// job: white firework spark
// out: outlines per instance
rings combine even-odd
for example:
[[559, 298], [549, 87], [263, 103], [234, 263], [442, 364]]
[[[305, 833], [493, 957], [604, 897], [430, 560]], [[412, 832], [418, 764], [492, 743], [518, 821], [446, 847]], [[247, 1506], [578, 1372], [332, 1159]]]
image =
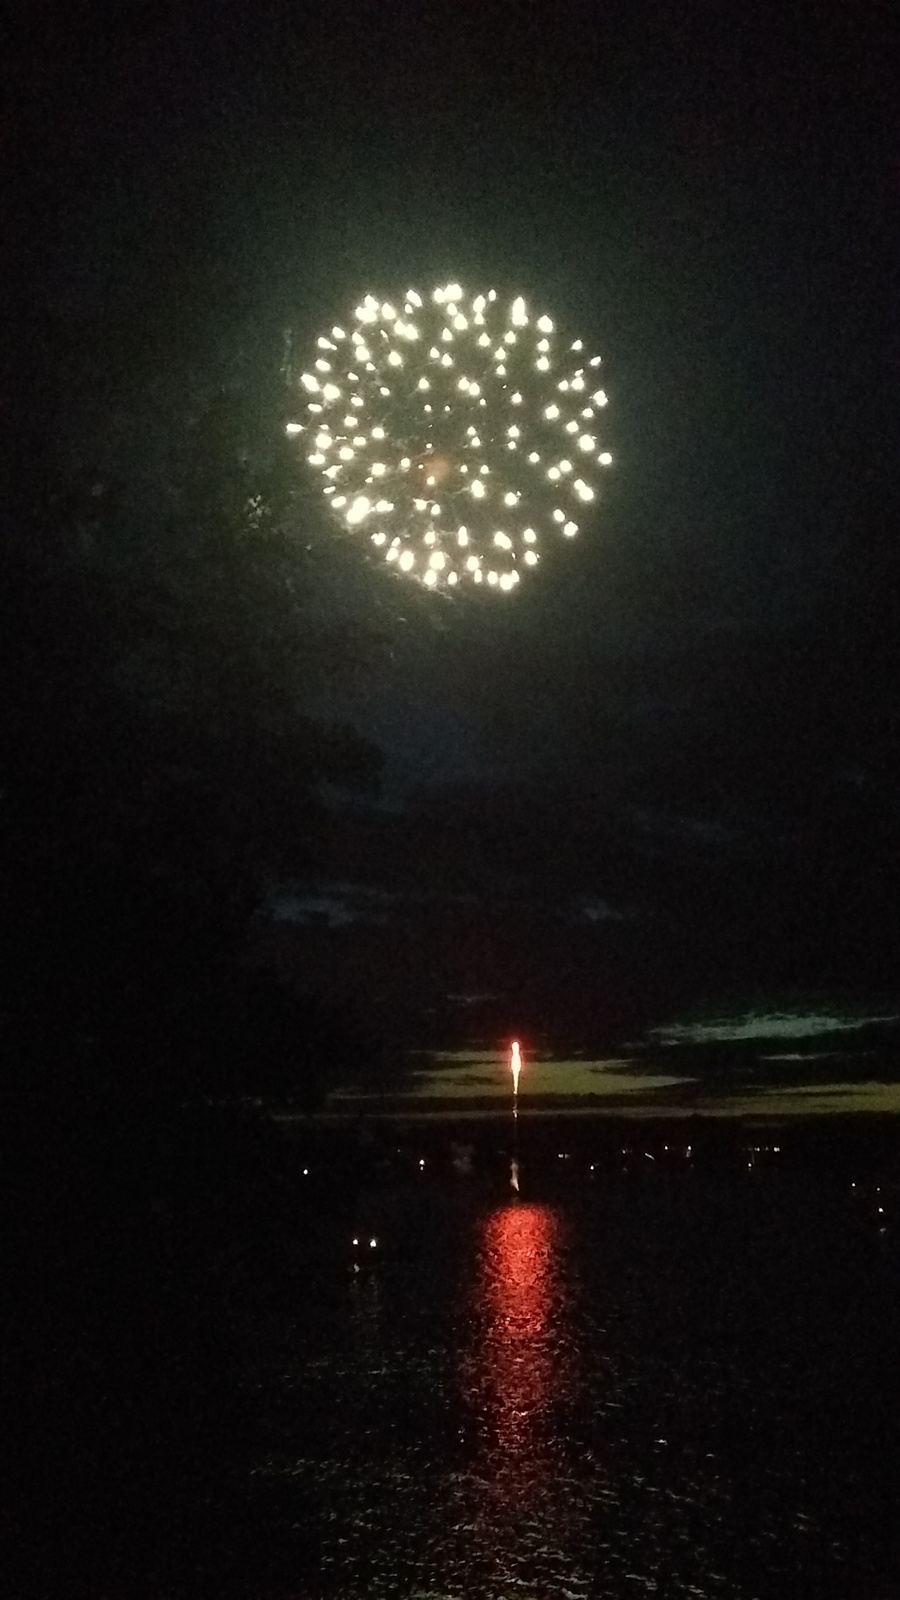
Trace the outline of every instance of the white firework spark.
[[452, 282], [424, 296], [412, 289], [394, 303], [367, 294], [347, 324], [319, 337], [314, 361], [300, 379], [307, 410], [302, 421], [287, 424], [287, 432], [302, 436], [310, 465], [321, 473], [332, 512], [350, 529], [359, 530], [388, 564], [432, 589], [469, 582], [508, 593], [539, 562], [545, 537], [575, 537], [586, 505], [595, 500], [594, 466], [609, 467], [613, 458], [598, 436], [607, 396], [598, 383], [599, 357], [587, 358], [581, 341], [562, 343], [549, 316], [533, 316], [521, 296], [504, 305], [493, 290], [472, 297]]

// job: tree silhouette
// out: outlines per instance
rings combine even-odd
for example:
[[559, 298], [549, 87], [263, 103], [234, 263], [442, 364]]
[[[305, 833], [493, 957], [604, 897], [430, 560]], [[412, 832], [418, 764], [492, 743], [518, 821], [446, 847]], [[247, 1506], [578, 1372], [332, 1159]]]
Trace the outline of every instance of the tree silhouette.
[[[101, 1080], [121, 1086], [214, 1090], [215, 1074], [201, 1068], [198, 1033], [240, 1035], [243, 1009], [260, 1020], [263, 977], [243, 973], [247, 933], [254, 911], [279, 872], [312, 867], [324, 846], [323, 786], [370, 792], [378, 783], [379, 753], [346, 726], [329, 724], [311, 710], [324, 684], [361, 667], [375, 634], [322, 600], [337, 565], [353, 557], [316, 527], [305, 507], [277, 413], [246, 385], [231, 381], [191, 398], [168, 471], [157, 479], [152, 515], [142, 517], [129, 482], [114, 483], [91, 463], [72, 466], [61, 451], [23, 432], [0, 588], [0, 667], [7, 690], [0, 715], [0, 850], [6, 888], [3, 915], [13, 960], [2, 1016], [13, 1053], [26, 1051], [51, 1092], [88, 1057]], [[293, 1008], [301, 1064], [305, 1006], [266, 982], [279, 1018], [280, 1086], [290, 1089], [285, 1054], [286, 1009]], [[233, 1050], [206, 1053], [229, 1063], [227, 1088], [241, 1087]], [[243, 1058], [244, 1088], [250, 1087], [261, 1052], [247, 1048]], [[309, 1021], [321, 1043], [323, 1019], [308, 1002]]]

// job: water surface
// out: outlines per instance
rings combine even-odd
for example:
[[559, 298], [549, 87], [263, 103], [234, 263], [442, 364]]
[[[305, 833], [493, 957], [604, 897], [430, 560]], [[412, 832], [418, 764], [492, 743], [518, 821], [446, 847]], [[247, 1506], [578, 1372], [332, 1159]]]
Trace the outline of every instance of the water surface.
[[790, 1596], [887, 1598], [900, 1592], [895, 1530], [900, 1520], [897, 1417], [892, 1393], [898, 1328], [898, 1265], [891, 1218], [837, 1176], [755, 1171], [746, 1177], [684, 1172], [644, 1182], [613, 1181], [511, 1198], [444, 1181], [398, 1191], [378, 1205], [379, 1247], [308, 1287], [294, 1314], [247, 1329], [266, 1445], [254, 1470], [258, 1494], [276, 1496], [281, 1515], [306, 1529], [316, 1553], [302, 1593], [341, 1596], [463, 1597], [682, 1596], [777, 1600]]

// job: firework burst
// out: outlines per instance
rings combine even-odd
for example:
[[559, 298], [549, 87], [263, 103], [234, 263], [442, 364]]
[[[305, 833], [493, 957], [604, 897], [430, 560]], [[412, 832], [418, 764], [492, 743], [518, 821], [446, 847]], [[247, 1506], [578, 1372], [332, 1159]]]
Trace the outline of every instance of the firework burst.
[[389, 565], [432, 589], [470, 583], [508, 592], [538, 563], [548, 537], [574, 538], [597, 496], [596, 474], [613, 460], [600, 437], [600, 419], [608, 398], [599, 383], [599, 356], [586, 356], [582, 342], [562, 343], [549, 316], [532, 314], [521, 296], [504, 304], [493, 290], [470, 297], [455, 283], [423, 296], [412, 289], [394, 303], [366, 296], [348, 323], [318, 337], [315, 360], [299, 380], [307, 407], [303, 420], [287, 425], [305, 443], [308, 463], [321, 474], [332, 513], [349, 529], [358, 530]]

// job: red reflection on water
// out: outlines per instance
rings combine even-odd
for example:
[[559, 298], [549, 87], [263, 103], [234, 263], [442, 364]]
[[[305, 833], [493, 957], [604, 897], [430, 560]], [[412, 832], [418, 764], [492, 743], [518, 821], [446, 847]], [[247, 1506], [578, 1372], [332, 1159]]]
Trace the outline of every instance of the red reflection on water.
[[469, 1400], [475, 1403], [493, 1443], [505, 1451], [518, 1452], [533, 1438], [538, 1421], [560, 1392], [565, 1374], [561, 1370], [561, 1281], [559, 1267], [560, 1226], [551, 1208], [537, 1204], [514, 1204], [490, 1214], [484, 1225], [476, 1299], [477, 1340], [471, 1351], [468, 1372]]

